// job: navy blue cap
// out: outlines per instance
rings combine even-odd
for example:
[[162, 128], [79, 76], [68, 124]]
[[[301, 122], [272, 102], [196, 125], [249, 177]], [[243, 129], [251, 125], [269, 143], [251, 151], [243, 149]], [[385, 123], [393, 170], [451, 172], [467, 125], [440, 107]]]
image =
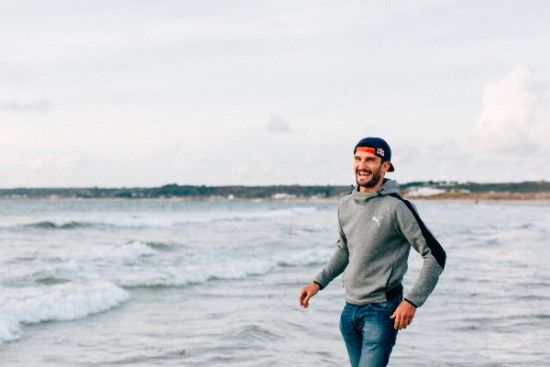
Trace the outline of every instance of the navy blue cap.
[[394, 171], [394, 167], [391, 161], [391, 149], [388, 143], [384, 139], [376, 137], [367, 137], [360, 140], [356, 145], [354, 149], [354, 155], [358, 148], [369, 148], [367, 151], [379, 157], [384, 161], [388, 161], [390, 163], [390, 167], [388, 171]]

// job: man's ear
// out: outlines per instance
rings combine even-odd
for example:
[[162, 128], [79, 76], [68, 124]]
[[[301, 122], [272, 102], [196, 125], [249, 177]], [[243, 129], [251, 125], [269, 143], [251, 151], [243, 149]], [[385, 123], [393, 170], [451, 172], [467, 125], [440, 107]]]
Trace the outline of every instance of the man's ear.
[[382, 165], [382, 169], [385, 174], [390, 168], [391, 164], [389, 161], [383, 161]]

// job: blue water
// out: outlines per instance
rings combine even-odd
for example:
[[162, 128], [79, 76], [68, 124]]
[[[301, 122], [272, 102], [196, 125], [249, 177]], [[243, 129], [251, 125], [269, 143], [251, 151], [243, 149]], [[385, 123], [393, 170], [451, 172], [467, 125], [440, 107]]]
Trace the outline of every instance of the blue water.
[[[344, 300], [340, 278], [312, 299], [310, 309], [302, 310], [297, 303], [298, 290], [318, 272], [333, 253], [336, 239], [336, 202], [228, 201], [195, 202], [170, 200], [0, 200], [0, 366], [347, 366], [346, 352], [338, 330], [338, 319]], [[484, 203], [441, 201], [416, 201], [421, 214], [448, 253], [447, 267], [433, 295], [418, 312], [413, 324], [399, 335], [390, 366], [546, 366], [550, 356], [547, 346], [550, 335], [550, 268], [546, 263], [550, 256], [550, 202]], [[420, 257], [412, 251], [406, 285], [411, 286], [420, 265]]]

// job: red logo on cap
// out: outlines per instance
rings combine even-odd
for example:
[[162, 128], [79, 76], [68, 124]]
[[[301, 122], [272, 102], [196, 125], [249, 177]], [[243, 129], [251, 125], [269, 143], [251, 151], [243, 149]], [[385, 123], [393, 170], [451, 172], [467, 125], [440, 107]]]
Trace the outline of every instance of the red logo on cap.
[[376, 153], [381, 156], [383, 157], [385, 156], [385, 152], [383, 148], [377, 148]]
[[366, 152], [367, 153], [375, 154], [375, 149], [370, 147], [358, 147], [357, 150], [358, 151]]

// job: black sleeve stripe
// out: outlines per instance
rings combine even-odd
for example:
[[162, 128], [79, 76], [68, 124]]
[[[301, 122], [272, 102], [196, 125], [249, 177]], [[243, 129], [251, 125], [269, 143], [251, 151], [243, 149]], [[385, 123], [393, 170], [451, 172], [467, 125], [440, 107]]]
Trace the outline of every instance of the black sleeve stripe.
[[410, 202], [397, 194], [388, 194], [404, 202], [414, 216], [418, 223], [427, 244], [439, 265], [444, 269], [446, 260], [446, 254], [443, 248], [439, 242], [435, 238], [427, 228], [422, 220]]

